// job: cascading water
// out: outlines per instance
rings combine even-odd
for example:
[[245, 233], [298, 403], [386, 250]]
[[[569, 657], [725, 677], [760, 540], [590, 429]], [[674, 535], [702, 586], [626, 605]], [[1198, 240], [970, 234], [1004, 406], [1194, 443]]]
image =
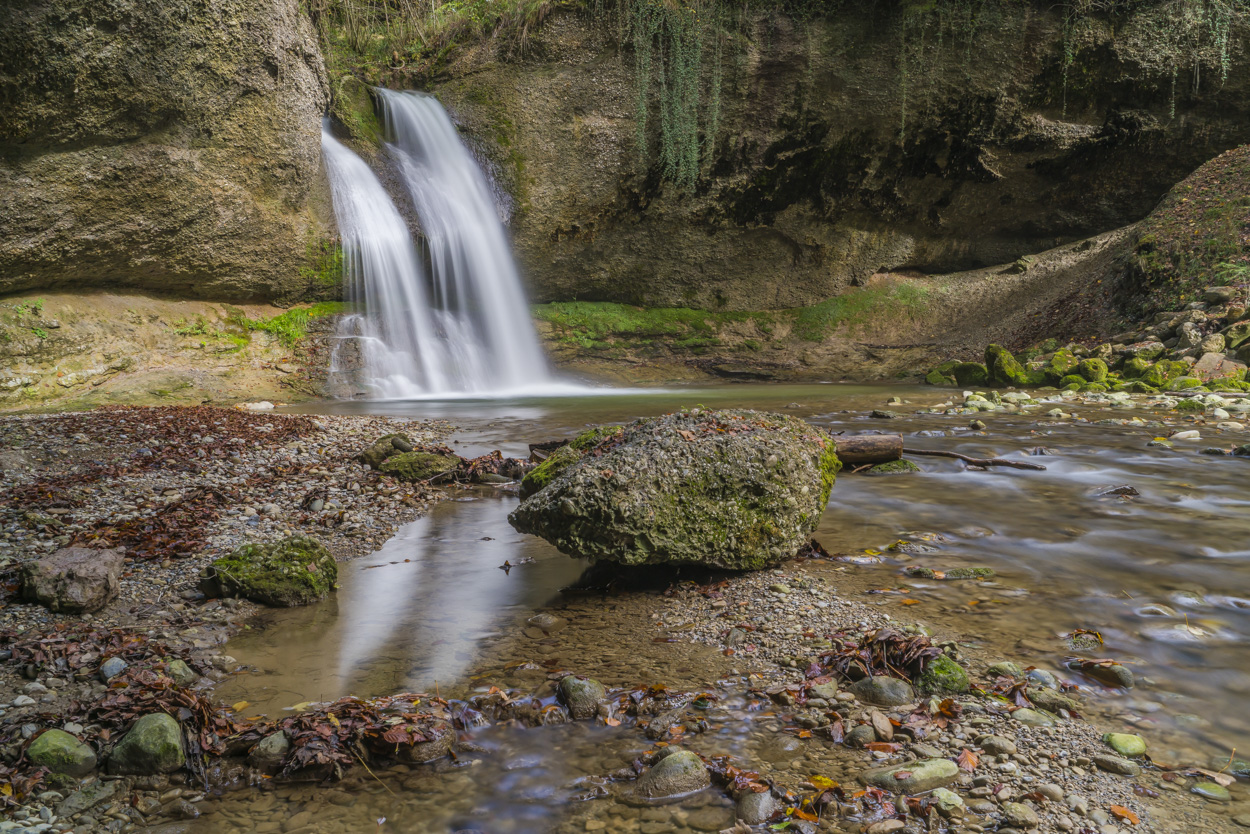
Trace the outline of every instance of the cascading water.
[[538, 391], [550, 383], [546, 361], [538, 343], [504, 229], [486, 179], [459, 137], [451, 120], [435, 98], [421, 94], [377, 90], [399, 178], [411, 196], [428, 249], [431, 279], [428, 283], [407, 227], [375, 173], [357, 156], [323, 130], [323, 148], [344, 250], [345, 276], [354, 300], [364, 308], [345, 322], [345, 336], [359, 338], [367, 385], [380, 398], [406, 398], [434, 395]]

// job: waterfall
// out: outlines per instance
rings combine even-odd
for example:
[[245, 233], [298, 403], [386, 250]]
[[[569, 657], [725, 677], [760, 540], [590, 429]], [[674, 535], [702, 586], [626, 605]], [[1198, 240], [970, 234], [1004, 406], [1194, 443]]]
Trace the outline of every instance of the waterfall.
[[429, 278], [402, 216], [368, 164], [323, 130], [322, 146], [343, 246], [345, 276], [350, 297], [362, 310], [344, 321], [344, 335], [359, 340], [366, 384], [377, 398], [394, 398], [481, 393], [534, 392], [547, 386], [550, 379], [503, 226], [487, 181], [445, 111], [433, 96], [377, 90], [398, 178], [411, 198], [428, 252]]

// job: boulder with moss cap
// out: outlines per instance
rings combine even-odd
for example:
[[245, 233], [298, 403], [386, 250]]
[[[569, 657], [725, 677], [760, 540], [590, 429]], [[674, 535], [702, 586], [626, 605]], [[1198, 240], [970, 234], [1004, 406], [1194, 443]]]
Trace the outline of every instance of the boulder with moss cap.
[[515, 529], [542, 536], [566, 554], [628, 565], [691, 563], [730, 569], [762, 569], [793, 556], [808, 543], [826, 505], [840, 466], [833, 437], [794, 417], [763, 412], [694, 410], [635, 422], [614, 435], [599, 440], [508, 516]]
[[337, 566], [333, 556], [324, 545], [309, 536], [294, 535], [275, 542], [245, 544], [227, 556], [212, 562], [206, 569], [201, 588], [210, 596], [235, 596], [278, 607], [289, 607], [309, 604], [324, 598], [336, 587]]

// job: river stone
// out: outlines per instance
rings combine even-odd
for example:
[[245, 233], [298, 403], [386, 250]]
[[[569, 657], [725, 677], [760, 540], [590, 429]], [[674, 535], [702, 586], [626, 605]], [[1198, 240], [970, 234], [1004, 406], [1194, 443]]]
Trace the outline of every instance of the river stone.
[[102, 681], [107, 682], [123, 672], [128, 668], [127, 662], [123, 659], [119, 657], [111, 657], [104, 660], [99, 669], [99, 676]]
[[861, 724], [855, 726], [844, 735], [844, 743], [848, 746], [859, 749], [864, 747], [869, 743], [877, 741], [877, 737], [875, 729], [869, 724]]
[[740, 795], [735, 803], [735, 813], [738, 819], [748, 825], [759, 825], [767, 822], [778, 809], [778, 802], [772, 795], [770, 791], [758, 792], [747, 790]]
[[205, 571], [205, 591], [208, 596], [238, 596], [276, 607], [289, 607], [308, 604], [322, 599], [336, 587], [337, 567], [334, 558], [323, 544], [307, 536], [293, 535], [276, 542], [245, 544], [228, 556], [212, 562]]
[[946, 818], [961, 816], [965, 808], [964, 800], [957, 794], [946, 788], [936, 788], [931, 795], [939, 814]]
[[1122, 665], [1116, 664], [1104, 666], [1100, 665], [1092, 665], [1082, 669], [1077, 662], [1077, 668], [1085, 674], [1105, 685], [1127, 689], [1132, 689], [1135, 683], [1132, 671]]
[[1132, 761], [1121, 757], [1108, 754], [1097, 754], [1090, 758], [1099, 769], [1115, 774], [1134, 777], [1140, 775], [1140, 767]]
[[199, 676], [181, 659], [173, 659], [168, 664], [168, 673], [170, 677], [178, 685], [184, 687], [189, 687], [199, 680]]
[[1023, 676], [1023, 671], [1019, 665], [1010, 661], [1003, 661], [990, 666], [986, 673], [987, 677], [994, 679], [1002, 677], [1017, 679]]
[[861, 701], [880, 706], [899, 706], [914, 703], [917, 695], [909, 683], [897, 678], [879, 676], [861, 679], [848, 687], [848, 691]]
[[703, 761], [693, 752], [683, 750], [667, 756], [657, 763], [638, 780], [636, 791], [637, 795], [652, 799], [679, 796], [707, 788], [710, 784], [710, 779]]
[[30, 761], [47, 768], [52, 772], [75, 777], [83, 777], [95, 769], [97, 760], [93, 750], [74, 736], [61, 730], [52, 729], [44, 732], [30, 745], [26, 754]]
[[1210, 800], [1218, 802], [1231, 802], [1231, 797], [1230, 792], [1225, 787], [1213, 782], [1199, 782], [1192, 787], [1191, 792]]
[[248, 753], [248, 762], [257, 769], [267, 773], [273, 773], [280, 770], [291, 748], [290, 742], [284, 731], [278, 731], [267, 736], [253, 746]]
[[1007, 802], [1002, 805], [1003, 819], [1009, 826], [1020, 829], [1030, 829], [1037, 828], [1039, 824], [1039, 819], [1033, 808], [1027, 804], [1015, 802]]
[[458, 456], [416, 451], [391, 456], [377, 468], [382, 472], [410, 482], [427, 481], [457, 468], [460, 462]]
[[931, 694], [962, 694], [968, 692], [970, 685], [969, 678], [965, 670], [956, 662], [945, 655], [940, 655], [928, 663], [917, 682], [921, 691]]
[[864, 784], [901, 794], [916, 794], [947, 786], [958, 779], [960, 772], [958, 767], [953, 761], [946, 759], [926, 759], [865, 771], [859, 778]]
[[22, 592], [25, 599], [38, 603], [55, 612], [66, 613], [87, 613], [101, 610], [120, 593], [119, 575], [123, 564], [123, 555], [111, 550], [71, 547], [62, 549], [35, 561], [22, 566]]
[[113, 774], [124, 774], [143, 775], [174, 772], [185, 764], [185, 758], [181, 728], [175, 719], [165, 713], [155, 713], [140, 717], [118, 743], [108, 760], [108, 771]]
[[413, 451], [413, 447], [411, 441], [407, 435], [400, 433], [386, 434], [377, 440], [357, 455], [356, 459], [374, 469], [379, 469], [384, 461], [395, 455]]
[[573, 718], [579, 720], [593, 718], [597, 713], [599, 702], [606, 697], [606, 688], [596, 680], [578, 676], [570, 675], [561, 679], [558, 688], [559, 699], [567, 706]]
[[513, 511], [508, 519], [517, 530], [540, 535], [567, 554], [626, 564], [697, 563], [728, 569], [762, 569], [792, 556], [808, 543], [826, 505], [840, 464], [830, 435], [794, 417], [751, 411], [694, 411], [637, 421], [591, 449]]
[[121, 783], [117, 780], [103, 782], [97, 782], [87, 785], [71, 794], [55, 806], [55, 812], [58, 817], [72, 817], [112, 798], [117, 791]]
[[1001, 736], [991, 735], [977, 740], [983, 751], [992, 755], [1007, 754], [1008, 755], [1017, 753], [1017, 745], [1011, 740]]
[[1146, 742], [1139, 735], [1115, 733], [1108, 733], [1103, 736], [1103, 740], [1119, 755], [1130, 758], [1145, 755], [1147, 747]]
[[1026, 680], [1034, 687], [1039, 688], [1057, 690], [1060, 682], [1054, 674], [1046, 670], [1040, 669], [1032, 669], [1026, 673]]
[[416, 743], [409, 748], [401, 748], [401, 758], [411, 763], [426, 763], [442, 758], [451, 752], [456, 740], [456, 734], [454, 729], [449, 723], [442, 721], [436, 721], [426, 729], [426, 735], [430, 737], [428, 741]]
[[838, 684], [833, 680], [826, 682], [813, 685], [809, 688], [807, 695], [809, 700], [814, 699], [822, 699], [831, 702], [835, 700], [838, 693]]
[[1079, 705], [1075, 700], [1062, 694], [1056, 690], [1039, 688], [1035, 690], [1029, 690], [1028, 697], [1037, 707], [1047, 712], [1056, 714], [1061, 710], [1072, 712], [1077, 710]]
[[1055, 719], [1044, 711], [1023, 708], [1017, 710], [1012, 713], [1012, 717], [1021, 723], [1031, 727], [1045, 727], [1054, 725]]

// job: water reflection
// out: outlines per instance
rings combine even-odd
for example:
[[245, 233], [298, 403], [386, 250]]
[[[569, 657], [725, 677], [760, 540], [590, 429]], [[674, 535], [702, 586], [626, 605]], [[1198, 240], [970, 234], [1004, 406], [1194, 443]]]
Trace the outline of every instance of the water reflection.
[[[439, 680], [445, 684], [462, 679], [475, 646], [515, 618], [516, 613], [540, 606], [562, 587], [576, 580], [586, 565], [562, 555], [541, 540], [515, 532], [507, 523], [506, 514], [517, 501], [512, 495], [488, 495], [440, 504], [427, 516], [402, 528], [382, 549], [365, 558], [340, 565], [340, 590], [326, 602], [309, 608], [269, 613], [264, 631], [243, 635], [230, 643], [231, 651], [243, 661], [261, 668], [261, 674], [221, 685], [222, 696], [229, 700], [233, 688], [245, 693], [253, 708], [272, 715], [299, 702], [337, 698], [351, 693], [366, 696], [403, 691], [433, 690]], [[506, 572], [499, 567], [507, 561], [516, 567]]]

